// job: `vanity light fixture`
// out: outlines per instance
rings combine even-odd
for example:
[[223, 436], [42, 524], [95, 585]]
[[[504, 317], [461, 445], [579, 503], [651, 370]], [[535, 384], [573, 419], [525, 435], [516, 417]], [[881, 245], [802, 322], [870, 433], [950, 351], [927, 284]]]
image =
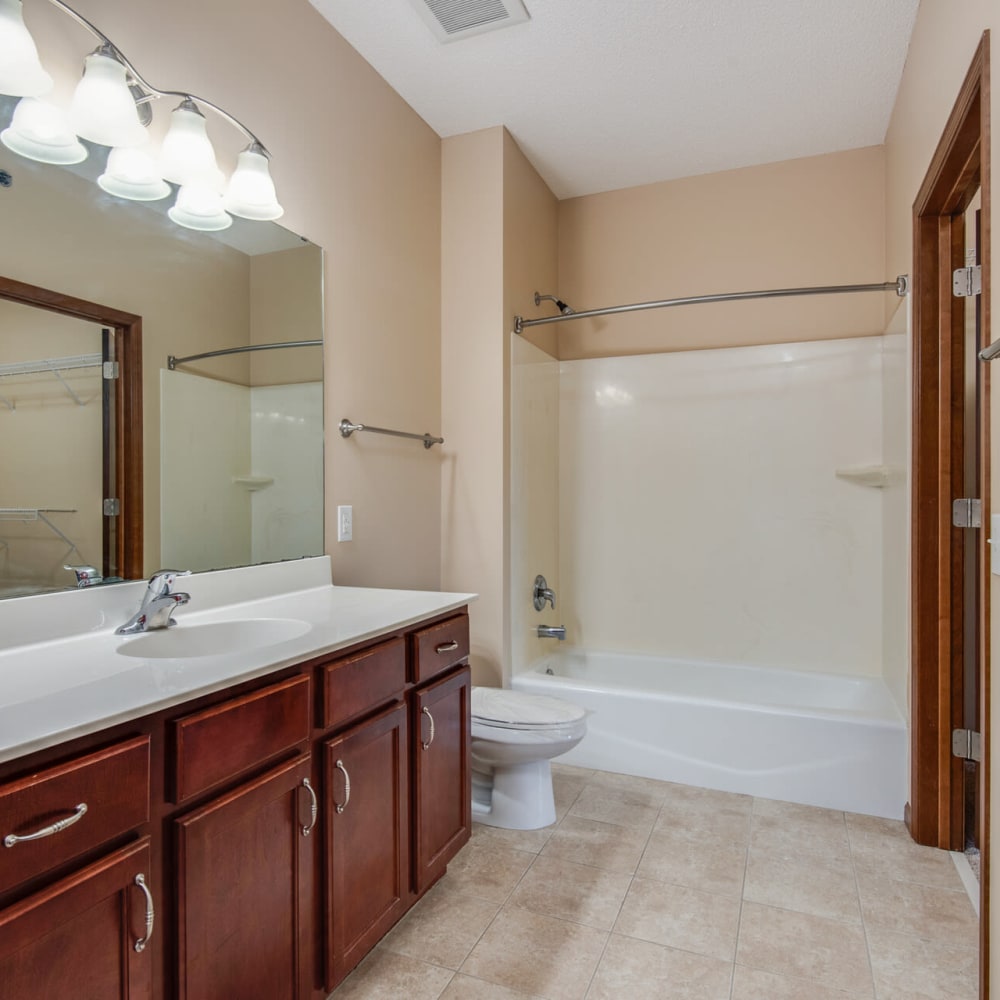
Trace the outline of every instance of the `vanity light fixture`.
[[[153, 88], [103, 32], [61, 0], [48, 0], [98, 39], [101, 45], [85, 59], [84, 75], [76, 87], [68, 113], [40, 97], [53, 87], [52, 77], [42, 68], [35, 43], [23, 22], [23, 0], [0, 0], [0, 93], [23, 98], [15, 108], [9, 127], [0, 132], [0, 141], [17, 154], [43, 162], [63, 165], [82, 162], [89, 152], [77, 137], [111, 148], [106, 168], [97, 180], [101, 188], [115, 197], [148, 202], [168, 196], [171, 182], [179, 189], [168, 217], [181, 226], [206, 231], [228, 228], [234, 215], [253, 220], [275, 220], [283, 214], [269, 171], [269, 152], [243, 123], [206, 99], [185, 92]], [[209, 108], [244, 135], [248, 144], [238, 156], [237, 167], [227, 186], [208, 135], [202, 108]], [[154, 101], [167, 96], [180, 98], [158, 157], [145, 150]]]

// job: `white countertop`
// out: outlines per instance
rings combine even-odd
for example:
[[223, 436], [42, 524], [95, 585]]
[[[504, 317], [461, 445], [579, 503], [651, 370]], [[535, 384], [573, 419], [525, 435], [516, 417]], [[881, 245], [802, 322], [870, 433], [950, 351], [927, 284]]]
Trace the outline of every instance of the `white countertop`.
[[[174, 613], [178, 625], [162, 635], [160, 646], [182, 631], [213, 623], [268, 619], [299, 623], [298, 634], [266, 646], [212, 655], [170, 658], [123, 655], [119, 650], [152, 634], [128, 638], [113, 633], [139, 605], [144, 583], [77, 593], [49, 595], [0, 602], [0, 762], [218, 691], [318, 655], [326, 654], [461, 607], [476, 599], [472, 594], [339, 587], [319, 581], [329, 578], [329, 561], [322, 557], [274, 567], [254, 567], [180, 578], [174, 588], [191, 592], [191, 602]], [[49, 636], [32, 642], [33, 635]]]

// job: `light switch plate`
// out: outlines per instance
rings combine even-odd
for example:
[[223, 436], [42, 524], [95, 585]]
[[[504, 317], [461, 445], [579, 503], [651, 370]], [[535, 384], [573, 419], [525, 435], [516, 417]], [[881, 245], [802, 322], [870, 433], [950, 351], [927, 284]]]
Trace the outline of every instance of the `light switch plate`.
[[338, 542], [342, 542], [351, 541], [353, 536], [353, 509], [351, 505], [339, 505], [337, 509], [337, 534]]

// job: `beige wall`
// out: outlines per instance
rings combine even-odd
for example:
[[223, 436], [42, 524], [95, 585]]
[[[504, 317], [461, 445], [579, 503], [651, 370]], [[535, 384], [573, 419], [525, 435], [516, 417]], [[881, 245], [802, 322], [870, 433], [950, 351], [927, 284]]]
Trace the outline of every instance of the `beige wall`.
[[442, 160], [442, 306], [441, 329], [442, 375], [442, 522], [441, 584], [446, 590], [479, 592], [480, 598], [471, 608], [471, 655], [474, 683], [499, 684], [503, 676], [507, 642], [503, 568], [505, 564], [504, 362], [503, 309], [503, 130], [490, 129], [444, 140]]
[[[670, 181], [568, 200], [559, 207], [559, 295], [578, 311], [620, 304], [726, 292], [881, 281], [884, 262], [884, 155], [880, 146]], [[688, 306], [560, 324], [560, 358], [571, 358], [835, 338], [881, 334], [884, 324], [882, 295], [873, 294]]]
[[[286, 213], [281, 223], [324, 248], [327, 415], [334, 423], [343, 417], [384, 426], [435, 431], [440, 421], [439, 261], [440, 245], [440, 139], [308, 3], [248, 4], [233, 0], [179, 0], [168, 8], [152, 0], [139, 0], [124, 6], [115, 0], [78, 0], [74, 7], [102, 28], [155, 85], [202, 94], [249, 123], [273, 154], [272, 171]], [[413, 444], [397, 457], [372, 447], [372, 438], [328, 436], [326, 472], [327, 537], [337, 583], [431, 587], [439, 585], [440, 520], [440, 459]], [[41, 51], [48, 64], [60, 58], [74, 74], [94, 41], [53, 8], [34, 4], [26, 14], [32, 31], [53, 41]], [[354, 542], [337, 545], [332, 529], [336, 504], [354, 504]], [[242, 144], [233, 130], [213, 119], [209, 126], [222, 160], [233, 161]]]
[[[965, 0], [957, 17], [955, 4], [945, 0], [922, 0], [911, 40], [906, 65], [886, 139], [887, 275], [911, 268], [912, 244], [912, 206], [984, 29], [993, 31], [991, 69], [995, 77], [1000, 9], [994, 0]], [[1000, 891], [1000, 866], [996, 862], [1000, 848], [1000, 796], [994, 771], [992, 798], [991, 892], [994, 899]], [[1000, 493], [1000, 406], [994, 397], [992, 405], [992, 456], [994, 510]], [[992, 663], [1000, 663], [1000, 587], [992, 586]], [[992, 918], [990, 952], [994, 981], [1000, 968], [1000, 919]], [[991, 112], [991, 163], [997, 164], [997, 137], [1000, 133], [1000, 104], [994, 95]], [[991, 711], [994, 726], [1000, 718], [1000, 686], [994, 684]], [[993, 759], [1000, 750], [1000, 742], [994, 732], [990, 740]], [[996, 212], [992, 210], [988, 221], [996, 233]], [[991, 281], [996, 275], [996, 268], [991, 266]]]

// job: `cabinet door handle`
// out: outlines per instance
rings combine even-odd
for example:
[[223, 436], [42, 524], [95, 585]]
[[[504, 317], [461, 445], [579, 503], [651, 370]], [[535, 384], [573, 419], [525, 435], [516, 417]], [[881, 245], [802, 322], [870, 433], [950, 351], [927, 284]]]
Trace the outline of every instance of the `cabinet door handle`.
[[5, 847], [10, 848], [18, 843], [38, 840], [59, 833], [79, 821], [86, 813], [88, 808], [86, 803], [80, 803], [75, 808], [73, 815], [67, 817], [31, 834], [25, 835], [18, 835], [10, 834], [5, 837], [3, 842]]
[[318, 814], [318, 801], [316, 793], [311, 784], [308, 778], [304, 778], [302, 784], [309, 793], [311, 800], [311, 818], [309, 824], [301, 828], [301, 832], [303, 836], [309, 836], [316, 825]]
[[335, 763], [336, 768], [342, 772], [344, 776], [345, 788], [345, 801], [341, 804], [335, 804], [337, 814], [342, 814], [349, 804], [351, 792], [351, 785], [349, 773], [343, 763], [339, 758]]
[[151, 937], [154, 926], [154, 903], [152, 895], [142, 873], [135, 875], [134, 883], [145, 895], [146, 904], [145, 925], [145, 935], [134, 942], [134, 950], [138, 953], [143, 952]]
[[433, 717], [431, 713], [427, 707], [423, 707], [421, 714], [427, 716], [430, 726], [429, 738], [426, 742], [421, 741], [422, 750], [428, 750], [434, 741], [435, 735], [435, 725]]
[[453, 651], [457, 649], [459, 645], [458, 640], [452, 640], [435, 646], [436, 653], [441, 654]]

